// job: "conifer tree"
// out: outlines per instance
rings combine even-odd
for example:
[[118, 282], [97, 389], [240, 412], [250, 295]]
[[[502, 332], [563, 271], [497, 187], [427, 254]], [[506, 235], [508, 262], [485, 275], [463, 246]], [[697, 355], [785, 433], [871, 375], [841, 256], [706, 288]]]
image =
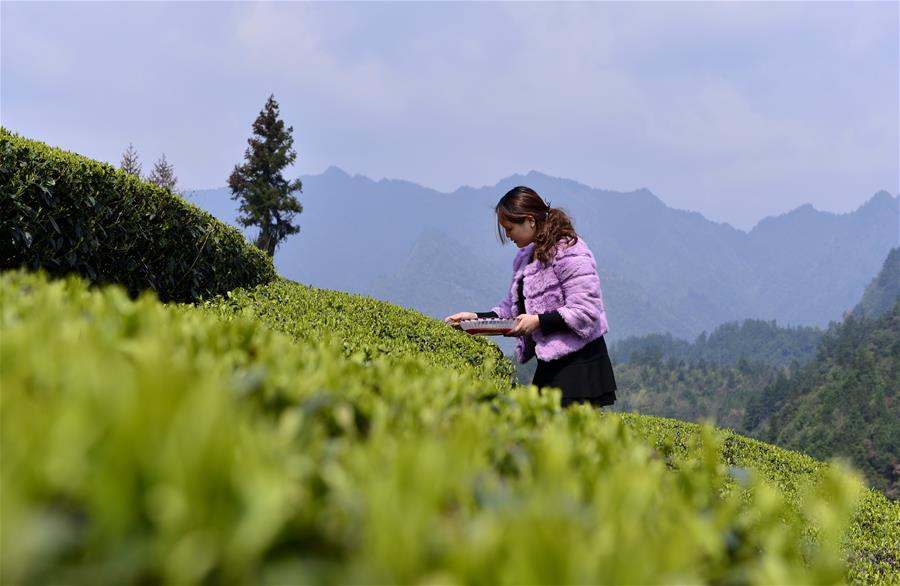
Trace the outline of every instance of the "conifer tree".
[[177, 182], [177, 178], [174, 173], [174, 167], [167, 161], [164, 152], [161, 157], [156, 162], [150, 174], [146, 180], [159, 187], [167, 189], [174, 192]]
[[141, 177], [142, 169], [138, 154], [131, 143], [129, 143], [128, 147], [124, 153], [120, 165], [120, 169], [139, 178]]
[[236, 220], [243, 226], [259, 226], [259, 232], [255, 245], [273, 257], [276, 248], [287, 236], [299, 232], [300, 228], [290, 223], [294, 215], [302, 212], [302, 206], [292, 193], [303, 191], [301, 180], [287, 181], [281, 172], [296, 160], [296, 153], [293, 149], [292, 127], [285, 128], [284, 122], [279, 119], [279, 105], [271, 94], [264, 107], [252, 125], [253, 135], [248, 141], [249, 146], [245, 152], [245, 162], [235, 167], [228, 181], [232, 194], [232, 199], [240, 201], [240, 215]]

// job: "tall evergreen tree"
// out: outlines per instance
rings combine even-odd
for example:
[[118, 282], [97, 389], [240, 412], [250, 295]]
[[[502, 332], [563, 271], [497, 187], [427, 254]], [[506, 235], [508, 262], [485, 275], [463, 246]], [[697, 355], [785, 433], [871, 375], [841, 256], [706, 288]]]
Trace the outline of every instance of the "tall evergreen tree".
[[167, 189], [174, 192], [177, 182], [177, 178], [174, 173], [174, 167], [168, 162], [164, 153], [156, 162], [150, 174], [147, 178], [149, 182], [159, 187]]
[[240, 215], [236, 220], [243, 226], [258, 226], [260, 230], [255, 245], [273, 257], [276, 248], [287, 236], [299, 232], [300, 228], [291, 223], [293, 216], [302, 212], [302, 206], [292, 193], [302, 191], [301, 180], [287, 181], [281, 171], [295, 161], [296, 153], [293, 149], [292, 127], [285, 128], [284, 122], [279, 119], [279, 105], [271, 94], [253, 125], [253, 135], [248, 141], [249, 146], [245, 152], [245, 163], [235, 167], [228, 181], [234, 199], [240, 201]]
[[129, 143], [128, 147], [124, 153], [120, 165], [120, 169], [139, 178], [141, 177], [142, 169], [138, 154], [131, 143]]

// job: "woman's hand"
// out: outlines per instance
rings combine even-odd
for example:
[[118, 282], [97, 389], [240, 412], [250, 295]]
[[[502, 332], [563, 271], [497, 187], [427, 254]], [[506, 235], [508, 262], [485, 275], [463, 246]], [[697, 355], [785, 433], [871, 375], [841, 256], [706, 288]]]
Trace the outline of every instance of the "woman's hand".
[[529, 335], [535, 331], [539, 327], [540, 323], [537, 315], [523, 314], [516, 317], [516, 322], [514, 327], [504, 336], [524, 336]]
[[477, 319], [477, 314], [473, 312], [459, 312], [452, 315], [448, 316], [444, 318], [444, 322], [451, 324], [454, 328], [459, 328], [459, 322], [463, 320], [473, 319]]

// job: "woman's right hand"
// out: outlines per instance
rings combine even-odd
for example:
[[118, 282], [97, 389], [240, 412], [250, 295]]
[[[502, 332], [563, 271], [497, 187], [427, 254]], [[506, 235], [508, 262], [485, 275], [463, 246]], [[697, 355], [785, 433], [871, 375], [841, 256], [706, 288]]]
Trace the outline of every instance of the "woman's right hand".
[[454, 327], [459, 328], [459, 322], [463, 320], [473, 319], [477, 319], [477, 314], [473, 312], [459, 312], [452, 315], [448, 316], [444, 318], [444, 322], [450, 324]]

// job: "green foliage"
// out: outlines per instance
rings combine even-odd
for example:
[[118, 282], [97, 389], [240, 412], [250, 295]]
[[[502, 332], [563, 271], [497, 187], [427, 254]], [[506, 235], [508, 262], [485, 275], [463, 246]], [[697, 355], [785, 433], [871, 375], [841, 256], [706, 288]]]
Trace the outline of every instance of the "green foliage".
[[[701, 335], [693, 345], [667, 335], [630, 338], [613, 346], [610, 354], [626, 362], [615, 365], [620, 390], [617, 408], [690, 420], [711, 418], [720, 424], [788, 448], [800, 450], [819, 458], [847, 457], [872, 484], [891, 499], [900, 499], [900, 387], [900, 301], [900, 248], [891, 250], [880, 273], [872, 280], [861, 301], [842, 323], [834, 324], [825, 334], [811, 328], [777, 328], [775, 324], [748, 319], [741, 325], [725, 324], [708, 337]], [[710, 363], [731, 364], [738, 356], [737, 368], [721, 368]], [[788, 368], [782, 367], [789, 358], [795, 359]], [[815, 355], [809, 352], [817, 343]]]
[[615, 365], [619, 399], [614, 409], [695, 421], [710, 419], [718, 424], [781, 446], [805, 452], [818, 458], [845, 457], [864, 473], [870, 484], [892, 499], [900, 497], [900, 387], [900, 323], [899, 306], [876, 320], [848, 318], [828, 331], [822, 338], [817, 356], [805, 366], [795, 363], [789, 368], [777, 368], [759, 363], [739, 362], [738, 367], [723, 367], [708, 363], [690, 365], [657, 355], [654, 359]]
[[728, 322], [719, 326], [710, 334], [703, 332], [693, 343], [675, 338], [670, 334], [656, 334], [627, 338], [612, 345], [610, 355], [614, 361], [656, 365], [669, 360], [702, 366], [709, 363], [724, 366], [736, 366], [742, 362], [785, 367], [795, 362], [806, 363], [814, 357], [817, 345], [823, 334], [821, 329], [810, 327], [779, 327], [775, 321], [747, 319], [742, 322]]
[[[831, 583], [849, 579], [872, 583], [897, 581], [900, 571], [894, 550], [896, 508], [868, 496], [858, 499], [859, 483], [843, 470], [706, 427], [653, 418], [605, 413], [582, 406], [561, 411], [558, 392], [539, 395], [534, 387], [501, 389], [495, 374], [471, 365], [441, 368], [434, 363], [457, 364], [456, 350], [439, 344], [431, 351], [448, 357], [373, 351], [367, 342], [348, 354], [341, 328], [352, 328], [351, 317], [314, 337], [302, 332], [290, 337], [262, 325], [264, 298], [258, 295], [238, 313], [224, 306], [163, 306], [150, 293], [132, 302], [121, 288], [92, 290], [81, 280], [53, 281], [20, 272], [0, 276], [0, 362], [0, 436], [3, 442], [0, 580], [5, 583], [647, 583], [654, 582]], [[310, 314], [272, 311], [265, 320], [288, 331]], [[266, 286], [269, 305], [295, 301], [271, 293], [297, 291], [293, 285]], [[865, 527], [846, 525], [858, 502], [863, 502]], [[318, 300], [335, 305], [339, 299], [326, 293]], [[841, 535], [850, 537], [845, 553], [840, 552]], [[370, 314], [358, 321], [395, 318]]]
[[712, 420], [718, 425], [742, 431], [747, 415], [747, 406], [780, 374], [782, 370], [760, 364], [751, 365], [743, 361], [738, 367], [724, 367], [709, 363], [701, 365], [692, 365], [670, 359], [646, 363], [616, 363], [615, 374], [618, 387], [616, 410], [633, 411], [643, 414], [668, 417], [688, 421]]
[[21, 137], [0, 128], [0, 243], [0, 268], [42, 268], [57, 277], [75, 272], [97, 283], [122, 283], [133, 294], [151, 288], [164, 300], [190, 301], [241, 286], [250, 286], [271, 280], [276, 276], [271, 260], [247, 243], [241, 234], [171, 193], [155, 187], [113, 167]]
[[[858, 319], [848, 315], [843, 323], [831, 329], [823, 339], [816, 360], [783, 382], [777, 393], [773, 411], [752, 432], [760, 438], [789, 448], [801, 450], [817, 457], [843, 456], [850, 459], [866, 476], [872, 484], [893, 499], [900, 498], [900, 354], [900, 302], [895, 302], [892, 310], [876, 319]], [[763, 400], [771, 398], [764, 394]]]
[[311, 287], [282, 279], [251, 289], [238, 289], [203, 304], [207, 310], [226, 318], [237, 313], [252, 317], [274, 329], [288, 334], [300, 342], [314, 342], [326, 334], [338, 339], [346, 355], [356, 355], [367, 361], [383, 356], [403, 358], [410, 355], [417, 355], [435, 366], [451, 369], [474, 367], [505, 388], [513, 377], [514, 369], [496, 345], [482, 338], [460, 334], [443, 323], [429, 318], [415, 311], [357, 295]]
[[138, 153], [131, 142], [128, 146], [122, 157], [119, 168], [123, 171], [140, 179], [142, 175], [142, 166], [140, 162]]
[[174, 171], [174, 166], [168, 162], [164, 152], [156, 162], [146, 180], [150, 183], [160, 188], [165, 189], [174, 193], [176, 191], [177, 181]]
[[300, 228], [291, 223], [293, 216], [302, 212], [302, 206], [293, 194], [302, 190], [300, 179], [289, 181], [283, 177], [282, 171], [296, 160], [296, 153], [293, 149], [292, 127], [285, 128], [284, 122], [279, 119], [279, 105], [272, 94], [253, 124], [254, 136], [247, 140], [249, 145], [245, 153], [245, 164], [235, 166], [228, 180], [234, 199], [240, 201], [240, 215], [236, 220], [243, 226], [257, 226], [261, 228], [255, 245], [272, 257], [278, 245], [288, 236], [299, 232]]
[[736, 428], [748, 434], [757, 429], [772, 415], [784, 407], [790, 399], [793, 392], [792, 388], [795, 384], [797, 373], [800, 368], [798, 364], [794, 369], [780, 371], [764, 386], [760, 386], [755, 394], [749, 395], [744, 414], [744, 419], [741, 425]]
[[888, 502], [882, 493], [867, 491], [857, 509], [855, 520], [844, 541], [851, 544], [849, 558], [849, 579], [851, 583], [866, 584], [900, 584], [900, 501]]
[[[844, 547], [849, 563], [847, 581], [852, 584], [896, 584], [900, 579], [900, 502], [888, 501], [883, 494], [869, 490], [864, 492], [855, 512], [854, 521], [843, 538]], [[806, 455], [761, 442], [727, 430], [720, 430], [722, 460], [730, 469], [732, 475], [740, 482], [745, 482], [751, 471], [775, 487], [779, 495], [796, 505], [802, 496], [802, 488], [805, 482], [822, 474], [827, 465]], [[690, 438], [699, 431], [700, 425], [649, 416], [627, 413], [622, 416], [626, 423], [652, 442], [662, 453], [684, 455]], [[831, 516], [833, 512], [822, 510], [819, 515]]]

